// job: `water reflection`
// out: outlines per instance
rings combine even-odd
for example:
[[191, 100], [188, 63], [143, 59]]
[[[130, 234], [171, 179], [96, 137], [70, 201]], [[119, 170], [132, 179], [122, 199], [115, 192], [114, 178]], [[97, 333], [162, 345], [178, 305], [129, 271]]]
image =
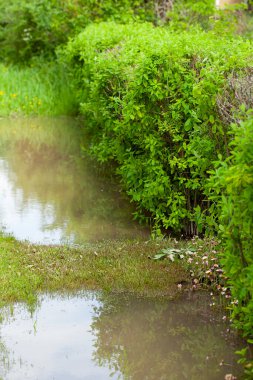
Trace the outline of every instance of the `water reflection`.
[[55, 119], [44, 119], [0, 120], [0, 180], [1, 186], [0, 209], [1, 220], [0, 227], [11, 233], [18, 239], [27, 239], [32, 242], [49, 243], [58, 243], [62, 242], [81, 243], [116, 238], [133, 238], [139, 236], [147, 236], [147, 232], [138, 225], [133, 223], [131, 214], [132, 210], [120, 194], [116, 185], [102, 174], [86, 159], [81, 158], [80, 146], [83, 134], [78, 123], [70, 119], [59, 118]]
[[[80, 379], [99, 380], [113, 379], [156, 380], [175, 380], [179, 379], [204, 380], [214, 380], [223, 379], [225, 374], [238, 372], [235, 363], [236, 359], [233, 353], [236, 338], [226, 332], [226, 325], [221, 322], [220, 316], [212, 313], [207, 300], [198, 298], [176, 301], [170, 301], [141, 298], [122, 294], [106, 296], [87, 293], [81, 296], [69, 297], [42, 297], [40, 306], [32, 316], [21, 306], [16, 306], [12, 317], [6, 318], [0, 329], [2, 342], [9, 353], [2, 366], [0, 374], [5, 380], [34, 379], [42, 380], [47, 379], [65, 380]], [[221, 367], [219, 363], [223, 360], [226, 365]]]
[[[97, 312], [97, 316], [93, 319], [92, 329], [96, 335], [94, 358], [98, 365], [110, 365], [116, 372], [120, 371], [123, 379], [138, 380], [142, 379], [153, 380], [180, 380], [184, 379], [199, 380], [212, 380], [223, 379], [226, 373], [237, 373], [235, 354], [234, 356], [235, 342], [232, 336], [227, 333], [226, 327], [222, 321], [222, 316], [211, 312], [209, 302], [205, 295], [197, 294], [192, 294], [190, 298], [172, 302], [156, 301], [152, 299], [137, 299], [131, 296], [111, 297], [106, 296], [106, 300]], [[219, 365], [224, 362], [224, 366]]]
[[65, 298], [59, 298], [55, 299], [46, 297], [41, 301], [41, 305], [36, 311], [33, 316], [22, 306], [16, 306], [12, 317], [10, 317], [2, 324], [1, 331], [1, 337], [4, 344], [8, 351], [8, 355], [5, 359], [0, 371], [0, 376], [5, 380], [18, 380], [22, 379], [29, 380], [47, 380], [51, 379], [60, 380], [94, 379], [102, 380], [109, 379], [110, 372], [108, 368], [96, 366], [92, 359], [93, 341], [93, 337], [90, 331], [90, 327], [93, 315], [93, 308], [99, 303], [91, 295], [82, 299], [77, 297], [71, 299]]

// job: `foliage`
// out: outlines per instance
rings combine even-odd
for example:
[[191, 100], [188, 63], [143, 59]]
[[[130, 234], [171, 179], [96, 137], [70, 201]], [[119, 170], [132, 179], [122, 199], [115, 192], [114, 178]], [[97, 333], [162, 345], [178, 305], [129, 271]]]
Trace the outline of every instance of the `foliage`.
[[148, 216], [155, 222], [154, 229], [164, 229], [192, 235], [203, 232], [209, 221], [209, 203], [205, 190], [208, 174], [219, 154], [225, 156], [228, 150], [227, 127], [221, 124], [217, 104], [217, 96], [224, 91], [226, 79], [234, 70], [240, 71], [251, 64], [251, 44], [240, 39], [218, 39], [212, 33], [173, 33], [166, 29], [156, 28], [149, 24], [120, 25], [113, 23], [104, 23], [97, 26], [91, 26], [69, 43], [66, 54], [75, 68], [75, 75], [80, 92], [81, 110], [87, 120], [93, 139], [90, 149], [100, 161], [115, 160], [118, 165], [117, 171], [120, 176], [123, 186], [132, 200], [137, 203], [136, 217]]
[[[235, 301], [231, 306], [235, 326], [242, 331], [248, 342], [252, 344], [253, 340], [253, 245], [252, 237], [253, 231], [253, 120], [251, 114], [249, 119], [240, 124], [234, 124], [232, 130], [234, 137], [230, 145], [232, 150], [231, 157], [225, 162], [221, 162], [211, 180], [211, 186], [215, 191], [213, 198], [218, 202], [220, 209], [220, 232], [224, 249], [222, 256], [222, 263], [227, 276], [229, 277], [228, 282], [231, 288], [232, 297]], [[246, 370], [247, 378], [251, 379], [253, 374], [253, 369], [252, 362], [249, 362], [245, 359], [241, 360], [246, 366]]]
[[128, 23], [132, 21], [148, 21], [156, 25], [163, 24], [169, 25], [173, 30], [188, 30], [194, 26], [206, 30], [216, 30], [219, 34], [230, 31], [246, 34], [249, 38], [252, 34], [252, 22], [247, 12], [243, 11], [242, 7], [233, 8], [225, 12], [217, 12], [214, 7], [214, 0], [172, 0], [168, 1], [160, 0], [116, 0], [98, 0], [23, 0], [0, 0], [0, 41], [1, 59], [8, 62], [25, 64], [37, 56], [54, 57], [58, 47], [65, 44], [68, 40], [82, 30], [91, 23], [98, 23], [102, 21], [114, 21], [122, 23]]
[[197, 25], [206, 30], [212, 28], [212, 18], [215, 13], [215, 2], [212, 0], [204, 0], [200, 1], [188, 0], [183, 1], [179, 0], [175, 0], [172, 9], [167, 15], [168, 21], [171, 27], [182, 30], [183, 29], [190, 29], [193, 25]]
[[[215, 306], [217, 305], [214, 294], [218, 294], [225, 299], [226, 304], [227, 300], [231, 300], [231, 292], [227, 285], [227, 279], [221, 266], [219, 258], [219, 243], [217, 239], [211, 238], [200, 239], [196, 236], [188, 241], [186, 247], [176, 240], [175, 241], [175, 247], [165, 248], [155, 254], [152, 260], [164, 260], [166, 259], [170, 262], [181, 262], [191, 276], [191, 290], [207, 289], [211, 291], [212, 300], [210, 306]], [[183, 290], [185, 283], [179, 283], [178, 288]]]
[[66, 8], [60, 9], [60, 2], [56, 0], [48, 1], [33, 0], [25, 1], [7, 1], [2, 0], [0, 4], [1, 13], [0, 46], [1, 46], [2, 58], [6, 58], [14, 62], [26, 62], [34, 56], [39, 55], [48, 55], [52, 54], [56, 46], [64, 42], [68, 33], [67, 20], [68, 22], [68, 12]]
[[129, 0], [122, 0], [115, 2], [112, 0], [99, 1], [91, 0], [77, 0], [73, 1], [69, 0], [65, 1], [61, 0], [21, 0], [17, 2], [16, 0], [0, 0], [0, 40], [1, 58], [16, 63], [26, 63], [31, 60], [34, 56], [42, 56], [49, 57], [54, 56], [56, 47], [67, 42], [68, 38], [91, 22], [97, 22], [105, 20], [114, 20], [126, 22], [132, 19], [148, 20], [152, 21], [154, 18], [154, 6], [153, 1], [137, 0], [133, 2]]
[[227, 6], [225, 10], [220, 10], [215, 7], [215, 0], [197, 0], [199, 1], [192, 0], [173, 0], [173, 6], [167, 14], [167, 24], [175, 30], [190, 30], [195, 27], [205, 30], [211, 30], [219, 35], [224, 34], [229, 35], [227, 34], [235, 35], [239, 34], [245, 38], [252, 38], [252, 17], [249, 4], [247, 8], [246, 2], [243, 2]]

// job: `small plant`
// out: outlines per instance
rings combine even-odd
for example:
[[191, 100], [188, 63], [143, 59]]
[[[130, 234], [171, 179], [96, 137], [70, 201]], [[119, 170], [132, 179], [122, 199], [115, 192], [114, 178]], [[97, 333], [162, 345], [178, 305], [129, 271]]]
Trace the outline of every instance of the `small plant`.
[[219, 256], [219, 242], [213, 238], [202, 240], [195, 236], [187, 245], [186, 247], [164, 248], [153, 256], [153, 260], [157, 261], [166, 259], [172, 262], [180, 262], [187, 270], [191, 277], [192, 289], [205, 288], [223, 296], [227, 300], [231, 300], [231, 295], [229, 287], [226, 285], [227, 279], [221, 266]]

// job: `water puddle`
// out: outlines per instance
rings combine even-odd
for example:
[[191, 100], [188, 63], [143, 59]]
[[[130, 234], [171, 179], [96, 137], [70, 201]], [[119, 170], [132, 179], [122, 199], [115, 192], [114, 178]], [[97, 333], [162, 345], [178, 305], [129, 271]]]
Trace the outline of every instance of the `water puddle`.
[[23, 305], [16, 305], [11, 316], [5, 317], [0, 327], [1, 339], [0, 362], [1, 366], [0, 375], [5, 380], [47, 380], [51, 379], [60, 380], [101, 380], [111, 379], [158, 380], [214, 380], [223, 379], [226, 373], [238, 374], [234, 349], [238, 343], [233, 335], [227, 332], [227, 327], [220, 315], [211, 311], [208, 300], [205, 295], [199, 294], [185, 300], [169, 301], [137, 297], [122, 294], [106, 296], [92, 293], [84, 293], [81, 295], [56, 297], [44, 296], [40, 298], [40, 304], [32, 316]]
[[1, 220], [0, 229], [12, 234], [19, 240], [28, 240], [33, 243], [53, 244], [66, 243], [73, 243], [80, 244], [107, 239], [117, 239], [132, 238], [148, 236], [148, 231], [132, 221], [132, 209], [120, 193], [116, 184], [102, 173], [87, 159], [83, 159], [80, 144], [85, 144], [84, 133], [76, 121], [69, 118], [31, 118], [29, 119], [0, 119], [0, 180], [1, 186], [0, 209]]

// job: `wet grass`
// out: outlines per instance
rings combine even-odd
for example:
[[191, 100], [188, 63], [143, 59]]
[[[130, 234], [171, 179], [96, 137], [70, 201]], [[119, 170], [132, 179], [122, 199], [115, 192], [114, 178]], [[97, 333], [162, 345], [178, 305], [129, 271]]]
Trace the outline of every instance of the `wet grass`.
[[[212, 255], [212, 241], [186, 241], [178, 242], [174, 240], [142, 241], [109, 241], [77, 248], [65, 246], [39, 246], [17, 241], [13, 237], [0, 236], [0, 282], [1, 286], [0, 305], [4, 305], [18, 301], [23, 301], [29, 304], [34, 303], [39, 292], [72, 291], [77, 291], [82, 289], [124, 292], [130, 292], [140, 295], [154, 295], [174, 297], [185, 289], [193, 289], [200, 287], [206, 268], [206, 263], [200, 271], [202, 263], [195, 264], [201, 255], [206, 262], [206, 254], [210, 253], [210, 260]], [[153, 260], [156, 254], [165, 249], [175, 249], [183, 252], [193, 248], [199, 253], [189, 262], [189, 258], [171, 260], [167, 258], [163, 260]], [[198, 272], [194, 273], [192, 268], [198, 267]]]
[[20, 301], [31, 303], [35, 301], [38, 292], [69, 291], [84, 289], [99, 289], [109, 291], [127, 291], [139, 294], [156, 294], [174, 296], [178, 290], [177, 283], [181, 281], [187, 281], [189, 275], [180, 263], [173, 263], [169, 265], [164, 261], [156, 262], [148, 258], [161, 248], [165, 246], [165, 242], [107, 242], [80, 248], [45, 246], [37, 246], [19, 242], [12, 238], [1, 237], [0, 244], [0, 281], [1, 285], [0, 302], [3, 305], [11, 302]]

